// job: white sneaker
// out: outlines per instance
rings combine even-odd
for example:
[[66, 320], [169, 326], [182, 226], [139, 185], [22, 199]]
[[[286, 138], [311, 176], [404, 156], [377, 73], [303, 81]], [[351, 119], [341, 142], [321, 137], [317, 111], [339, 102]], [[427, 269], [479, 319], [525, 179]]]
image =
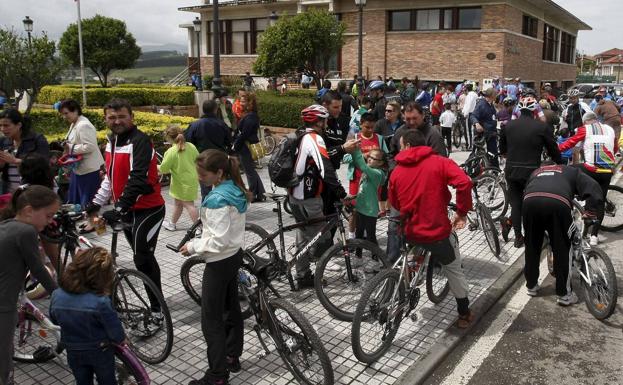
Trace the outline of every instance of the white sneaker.
[[557, 298], [557, 302], [559, 305], [566, 306], [573, 305], [571, 304], [576, 304], [579, 300], [579, 299], [575, 293], [576, 292], [571, 292], [571, 293], [564, 296], [560, 296]]
[[589, 242], [591, 246], [597, 246], [599, 241], [597, 236], [593, 235], [591, 235], [590, 238], [590, 242]]
[[338, 272], [342, 270], [344, 265], [344, 260], [340, 258], [341, 262], [342, 263], [337, 262], [336, 259], [332, 259], [327, 262], [327, 263], [325, 267], [325, 270], [333, 272]]
[[541, 285], [537, 284], [535, 286], [531, 288], [527, 288], [527, 292], [526, 290], [527, 295], [534, 297], [537, 296], [539, 289], [540, 291], [540, 286]]
[[177, 231], [176, 224], [169, 221], [163, 221], [162, 227], [169, 231]]

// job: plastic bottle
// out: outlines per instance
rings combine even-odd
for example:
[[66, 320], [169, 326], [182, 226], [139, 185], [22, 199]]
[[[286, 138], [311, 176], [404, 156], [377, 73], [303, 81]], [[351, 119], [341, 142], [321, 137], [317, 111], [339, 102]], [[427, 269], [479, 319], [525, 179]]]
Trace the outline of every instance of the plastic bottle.
[[82, 211], [82, 206], [79, 204], [63, 204], [62, 207], [63, 210], [69, 212], [73, 212], [78, 213]]

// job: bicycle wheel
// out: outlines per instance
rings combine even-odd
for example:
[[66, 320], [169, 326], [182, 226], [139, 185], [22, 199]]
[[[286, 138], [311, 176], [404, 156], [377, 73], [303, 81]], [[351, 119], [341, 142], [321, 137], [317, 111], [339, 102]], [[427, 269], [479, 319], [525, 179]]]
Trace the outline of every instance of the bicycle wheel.
[[283, 299], [273, 299], [268, 302], [270, 317], [273, 321], [270, 325], [270, 332], [277, 345], [277, 350], [296, 380], [300, 383], [312, 385], [323, 384], [328, 385], [334, 383], [334, 375], [329, 357], [320, 339], [312, 325], [298, 309], [292, 304]]
[[[329, 313], [337, 319], [345, 321], [351, 321], [359, 298], [366, 283], [379, 271], [388, 267], [386, 260], [386, 254], [376, 245], [368, 241], [359, 239], [347, 240], [346, 246], [339, 243], [332, 246], [324, 253], [316, 265], [314, 286], [319, 300]], [[350, 278], [347, 269], [346, 260], [350, 260]]]
[[623, 188], [615, 185], [610, 185], [607, 193], [605, 205], [605, 214], [602, 222], [600, 228], [605, 231], [612, 232], [620, 231], [623, 227]]
[[183, 287], [194, 302], [201, 306], [201, 294], [203, 274], [205, 269], [205, 259], [200, 256], [194, 256], [185, 260], [180, 269], [180, 276]]
[[486, 172], [474, 179], [480, 200], [489, 210], [493, 221], [497, 221], [506, 214], [508, 207], [508, 194], [505, 185], [499, 182], [499, 176], [488, 171], [484, 171]]
[[426, 288], [427, 296], [432, 303], [437, 304], [443, 301], [449, 292], [449, 284], [448, 279], [444, 273], [442, 264], [430, 258], [426, 274]]
[[150, 385], [150, 380], [144, 368], [138, 361], [137, 357], [130, 352], [124, 351], [119, 347], [115, 347], [115, 375], [118, 385]]
[[460, 123], [456, 122], [453, 127], [452, 132], [452, 142], [454, 146], [458, 149], [459, 149], [461, 144], [462, 138], [462, 133]]
[[397, 332], [403, 317], [403, 311], [397, 307], [406, 301], [405, 287], [399, 282], [400, 273], [392, 268], [378, 273], [365, 287], [357, 305], [352, 324], [351, 342], [354, 354], [359, 361], [370, 364], [376, 361], [385, 354], [390, 347]]
[[274, 150], [276, 146], [276, 142], [275, 138], [271, 135], [266, 135], [263, 142], [265, 150], [265, 154], [267, 155], [271, 155]]
[[269, 237], [269, 233], [261, 227], [252, 223], [246, 223], [245, 228], [244, 250], [249, 250], [254, 256], [254, 258], [259, 259], [266, 263], [278, 257], [277, 249], [273, 240], [269, 241], [263, 248], [253, 247]]
[[486, 242], [494, 255], [497, 259], [505, 263], [509, 259], [508, 252], [502, 255], [501, 252], [497, 229], [493, 221], [489, 212], [488, 208], [481, 204], [477, 204], [476, 209], [480, 226], [485, 235]]
[[[161, 293], [153, 282], [143, 273], [135, 270], [125, 269], [119, 269], [112, 287], [112, 305], [117, 312], [126, 333], [128, 343], [136, 355], [143, 361], [149, 364], [156, 364], [164, 361], [170, 354], [173, 343], [173, 328], [169, 309]], [[152, 311], [152, 309], [159, 309], [159, 311]]]
[[40, 363], [49, 361], [63, 350], [60, 344], [60, 329], [53, 330], [42, 323], [32, 315], [27, 313], [22, 313], [17, 315], [24, 318], [19, 319], [14, 330], [13, 347], [13, 360], [18, 362], [31, 363]]
[[603, 320], [611, 316], [615, 309], [618, 294], [617, 279], [615, 271], [611, 261], [606, 252], [597, 248], [592, 248], [586, 252], [587, 266], [582, 266], [582, 273], [586, 274], [591, 281], [590, 286], [584, 278], [580, 278], [584, 289], [585, 299], [587, 308], [592, 315], [599, 320]]

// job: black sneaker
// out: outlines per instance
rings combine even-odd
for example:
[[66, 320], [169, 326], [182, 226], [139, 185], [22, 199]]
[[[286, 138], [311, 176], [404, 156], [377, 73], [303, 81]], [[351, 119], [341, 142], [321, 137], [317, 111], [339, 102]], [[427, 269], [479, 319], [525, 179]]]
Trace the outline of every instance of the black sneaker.
[[516, 248], [520, 248], [524, 246], [524, 237], [523, 235], [519, 235], [515, 237], [514, 243], [514, 247]]
[[241, 365], [238, 357], [235, 357], [227, 356], [226, 359], [227, 368], [230, 373], [236, 373], [240, 372], [241, 369]]
[[506, 218], [502, 218], [501, 221], [501, 234], [504, 241], [506, 242], [510, 241], [508, 236], [512, 226], [511, 227], [510, 219]]
[[187, 384], [190, 385], [227, 385], [229, 384], [227, 379], [216, 379], [206, 378], [203, 378], [199, 379], [192, 380]]
[[309, 271], [308, 270], [303, 277], [297, 277], [296, 282], [297, 280], [297, 285], [299, 289], [308, 288], [314, 287], [314, 274]]

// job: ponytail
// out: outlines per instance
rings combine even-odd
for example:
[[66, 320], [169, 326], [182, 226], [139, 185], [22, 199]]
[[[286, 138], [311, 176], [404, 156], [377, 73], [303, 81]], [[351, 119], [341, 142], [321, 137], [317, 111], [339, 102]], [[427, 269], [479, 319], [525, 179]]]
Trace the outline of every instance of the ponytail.
[[197, 157], [196, 162], [197, 166], [204, 170], [215, 173], [222, 169], [224, 179], [231, 179], [238, 188], [245, 194], [247, 201], [251, 201], [253, 197], [252, 193], [246, 189], [239, 170], [240, 168], [240, 163], [237, 157], [228, 155], [222, 151], [214, 149], [209, 149], [204, 151]]
[[166, 128], [164, 132], [167, 139], [171, 142], [175, 143], [175, 144], [180, 152], [185, 150], [185, 138], [183, 134], [183, 131], [179, 125], [175, 124], [171, 124]]
[[2, 220], [15, 217], [19, 212], [27, 206], [31, 206], [35, 210], [47, 207], [57, 202], [60, 202], [59, 196], [49, 188], [41, 185], [21, 185], [13, 194], [10, 206], [4, 209], [0, 214], [0, 219]]
[[240, 162], [237, 156], [233, 156], [229, 155], [228, 158], [229, 174], [231, 178], [235, 185], [236, 185], [245, 193], [247, 201], [251, 202], [253, 198], [253, 194], [251, 191], [247, 190], [242, 179], [240, 172]]

